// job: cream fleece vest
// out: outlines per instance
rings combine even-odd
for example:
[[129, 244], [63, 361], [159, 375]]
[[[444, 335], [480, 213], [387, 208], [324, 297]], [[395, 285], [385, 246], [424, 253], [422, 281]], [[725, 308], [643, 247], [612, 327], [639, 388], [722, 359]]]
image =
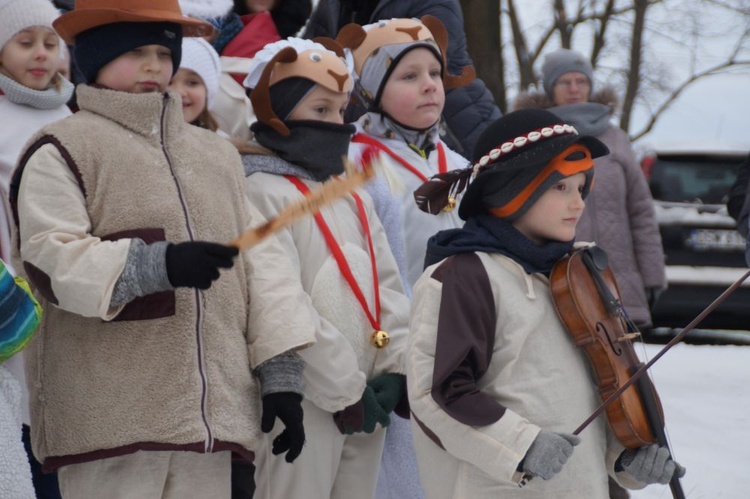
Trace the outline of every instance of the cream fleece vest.
[[[56, 299], [49, 289], [44, 293], [43, 275], [30, 275], [46, 296], [44, 326], [27, 352], [34, 453], [49, 468], [141, 450], [185, 449], [203, 452], [231, 449], [252, 457], [250, 450], [259, 437], [257, 391], [248, 360], [248, 292], [246, 267], [238, 263], [206, 291], [183, 288], [134, 300], [114, 321], [83, 317], [53, 306]], [[53, 143], [79, 181], [91, 223], [90, 233], [105, 240], [129, 237], [177, 242], [196, 240], [229, 242], [245, 229], [243, 177], [239, 157], [232, 146], [211, 133], [183, 123], [179, 98], [174, 95], [137, 95], [83, 86], [78, 88], [79, 113], [59, 123], [44, 127], [22, 161], [22, 166], [41, 144]]]

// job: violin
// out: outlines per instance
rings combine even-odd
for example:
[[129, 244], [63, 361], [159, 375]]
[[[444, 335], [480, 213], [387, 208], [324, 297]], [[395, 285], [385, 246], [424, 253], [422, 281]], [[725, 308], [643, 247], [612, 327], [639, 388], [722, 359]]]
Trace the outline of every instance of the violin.
[[[636, 449], [654, 443], [669, 448], [664, 428], [664, 415], [658, 395], [648, 376], [641, 376], [644, 365], [637, 357], [632, 341], [641, 335], [637, 327], [628, 317], [621, 303], [619, 291], [604, 250], [594, 244], [575, 251], [555, 264], [550, 275], [550, 285], [554, 303], [560, 318], [577, 346], [583, 349], [590, 362], [599, 393], [607, 404], [604, 409], [608, 421], [616, 437], [628, 449]], [[685, 499], [679, 478], [673, 477], [669, 484], [675, 499]], [[577, 428], [573, 433], [578, 435], [601, 411]], [[638, 371], [639, 377], [634, 383], [630, 379]]]

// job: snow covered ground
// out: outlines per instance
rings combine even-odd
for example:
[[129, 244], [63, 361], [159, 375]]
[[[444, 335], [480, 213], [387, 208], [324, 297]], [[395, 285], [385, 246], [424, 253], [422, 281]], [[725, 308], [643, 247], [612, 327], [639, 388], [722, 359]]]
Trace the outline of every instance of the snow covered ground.
[[[653, 379], [663, 405], [671, 445], [676, 459], [687, 468], [687, 475], [681, 480], [687, 499], [750, 499], [750, 346], [702, 346], [678, 344], [669, 351], [651, 368]], [[668, 499], [672, 497], [669, 486], [652, 485], [642, 490], [630, 492], [633, 499]], [[640, 345], [635, 345], [639, 356], [644, 361], [654, 357], [662, 345], [645, 345], [645, 354]]]

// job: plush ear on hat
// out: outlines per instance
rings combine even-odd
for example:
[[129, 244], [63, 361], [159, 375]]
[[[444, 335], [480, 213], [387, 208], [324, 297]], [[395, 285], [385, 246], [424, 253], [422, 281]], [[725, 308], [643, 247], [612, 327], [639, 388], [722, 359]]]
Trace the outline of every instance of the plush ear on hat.
[[343, 47], [353, 50], [360, 46], [364, 41], [366, 39], [367, 33], [359, 24], [351, 23], [342, 27], [337, 34], [335, 41]]
[[311, 40], [323, 46], [328, 50], [335, 53], [339, 57], [344, 58], [345, 56], [344, 50], [341, 44], [339, 44], [336, 40], [326, 37], [316, 37]]
[[258, 120], [268, 125], [283, 136], [289, 136], [291, 132], [281, 119], [277, 116], [273, 110], [270, 97], [270, 79], [276, 63], [290, 63], [297, 60], [298, 55], [295, 49], [291, 47], [286, 47], [273, 56], [264, 69], [255, 88], [250, 93], [250, 98], [252, 106]]
[[450, 89], [465, 86], [472, 82], [475, 78], [476, 74], [473, 66], [465, 66], [460, 75], [449, 75], [447, 68], [447, 56], [448, 36], [447, 31], [444, 25], [437, 17], [430, 15], [425, 15], [420, 20], [430, 31], [439, 47], [443, 58], [444, 76], [444, 85], [445, 89]]

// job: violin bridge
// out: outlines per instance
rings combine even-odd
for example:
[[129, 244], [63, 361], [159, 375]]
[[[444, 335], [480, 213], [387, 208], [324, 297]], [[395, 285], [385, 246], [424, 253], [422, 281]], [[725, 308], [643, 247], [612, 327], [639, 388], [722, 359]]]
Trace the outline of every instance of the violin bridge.
[[639, 332], [635, 333], [627, 333], [622, 336], [615, 341], [619, 342], [623, 342], [631, 340], [631, 341], [636, 339], [641, 336]]

